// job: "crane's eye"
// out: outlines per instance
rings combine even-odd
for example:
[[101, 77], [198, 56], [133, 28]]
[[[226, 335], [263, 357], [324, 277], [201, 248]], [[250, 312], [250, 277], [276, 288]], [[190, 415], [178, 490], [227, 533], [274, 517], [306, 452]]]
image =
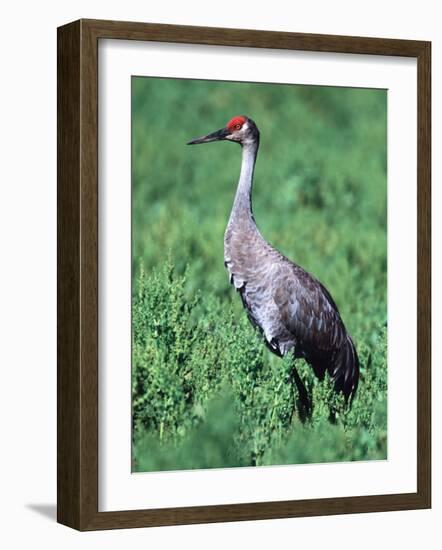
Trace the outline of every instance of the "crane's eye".
[[237, 130], [240, 130], [241, 128], [241, 124], [236, 124], [234, 128]]

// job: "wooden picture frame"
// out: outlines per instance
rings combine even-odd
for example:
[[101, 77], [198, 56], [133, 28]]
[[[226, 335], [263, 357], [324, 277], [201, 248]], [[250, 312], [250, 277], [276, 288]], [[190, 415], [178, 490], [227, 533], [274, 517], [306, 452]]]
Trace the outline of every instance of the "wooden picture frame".
[[[213, 28], [92, 20], [80, 20], [58, 28], [58, 389], [58, 522], [80, 530], [90, 530], [293, 517], [427, 508], [431, 506], [430, 396], [431, 305], [430, 255], [431, 81], [431, 43], [418, 41]], [[99, 39], [116, 39], [227, 46], [412, 57], [417, 58], [418, 76], [418, 198], [418, 256], [417, 407], [417, 493], [412, 493], [207, 506], [106, 512], [98, 512], [98, 160], [98, 43]]]

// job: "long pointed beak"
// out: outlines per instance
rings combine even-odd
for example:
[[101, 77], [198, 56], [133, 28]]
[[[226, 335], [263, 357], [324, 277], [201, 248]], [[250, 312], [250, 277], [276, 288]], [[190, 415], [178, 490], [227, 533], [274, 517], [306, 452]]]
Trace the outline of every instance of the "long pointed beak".
[[226, 128], [222, 128], [222, 129], [202, 137], [193, 140], [188, 142], [187, 145], [206, 143], [214, 141], [225, 140], [226, 138], [229, 134], [229, 130]]

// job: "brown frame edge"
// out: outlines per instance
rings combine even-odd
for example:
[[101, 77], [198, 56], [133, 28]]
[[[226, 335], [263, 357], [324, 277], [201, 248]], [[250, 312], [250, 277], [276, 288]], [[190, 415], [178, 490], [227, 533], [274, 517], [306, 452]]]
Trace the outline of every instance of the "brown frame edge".
[[[93, 20], [80, 20], [58, 28], [58, 95], [57, 208], [58, 255], [57, 356], [57, 521], [81, 531], [90, 530], [262, 519], [416, 509], [431, 507], [431, 172], [431, 42], [324, 35]], [[289, 49], [311, 51], [416, 57], [418, 65], [418, 372], [417, 390], [418, 420], [417, 493], [225, 505], [107, 512], [98, 512], [98, 144], [98, 40], [102, 38]]]

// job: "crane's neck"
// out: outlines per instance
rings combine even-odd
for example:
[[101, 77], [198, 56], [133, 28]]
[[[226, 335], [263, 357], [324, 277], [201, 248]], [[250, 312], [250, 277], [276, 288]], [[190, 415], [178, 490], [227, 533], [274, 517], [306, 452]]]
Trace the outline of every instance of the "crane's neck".
[[242, 145], [242, 161], [240, 175], [229, 223], [230, 224], [236, 221], [249, 222], [255, 225], [252, 208], [252, 191], [254, 168], [256, 160], [259, 144], [258, 140], [254, 140]]

